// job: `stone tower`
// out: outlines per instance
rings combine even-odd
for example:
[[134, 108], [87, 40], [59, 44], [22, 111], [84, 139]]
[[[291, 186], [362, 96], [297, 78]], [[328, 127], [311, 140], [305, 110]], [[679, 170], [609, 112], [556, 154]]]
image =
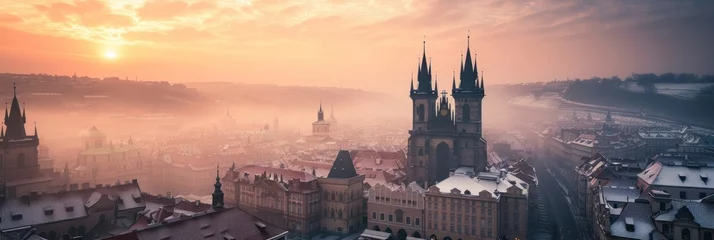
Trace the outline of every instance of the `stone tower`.
[[453, 77], [452, 89], [453, 105], [449, 100], [447, 91], [439, 93], [437, 84], [435, 82], [433, 91], [431, 85], [431, 64], [427, 65], [425, 49], [422, 58], [418, 76], [418, 88], [414, 89], [413, 80], [410, 94], [413, 104], [413, 126], [409, 138], [407, 159], [409, 167], [407, 181], [415, 181], [431, 185], [448, 177], [450, 172], [460, 167], [467, 167], [472, 169], [476, 172], [484, 171], [486, 163], [486, 142], [482, 137], [481, 104], [484, 96], [483, 77], [479, 83], [476, 64], [471, 57], [470, 48], [467, 43], [467, 54], [466, 61], [462, 64], [460, 74], [460, 82], [457, 88], [455, 73]]
[[338, 154], [328, 175], [326, 178], [319, 178], [318, 182], [323, 191], [322, 211], [321, 224], [324, 231], [346, 234], [361, 231], [365, 228], [362, 217], [366, 215], [365, 201], [363, 185], [365, 179], [364, 175], [358, 175], [354, 166], [349, 152], [345, 150], [341, 150]]

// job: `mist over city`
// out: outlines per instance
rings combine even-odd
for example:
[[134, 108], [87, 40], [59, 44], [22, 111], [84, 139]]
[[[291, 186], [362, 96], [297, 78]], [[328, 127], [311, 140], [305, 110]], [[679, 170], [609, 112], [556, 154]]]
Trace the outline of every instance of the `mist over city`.
[[378, 1], [162, 0], [111, 1], [105, 0], [0, 0], [0, 96], [5, 103], [0, 134], [0, 240], [68, 240], [75, 239], [144, 240], [214, 239], [229, 240], [708, 240], [714, 239], [714, 186], [708, 185], [708, 175], [714, 176], [714, 51], [714, 2], [657, 0], [636, 2], [571, 0], [487, 1], [406, 0]]

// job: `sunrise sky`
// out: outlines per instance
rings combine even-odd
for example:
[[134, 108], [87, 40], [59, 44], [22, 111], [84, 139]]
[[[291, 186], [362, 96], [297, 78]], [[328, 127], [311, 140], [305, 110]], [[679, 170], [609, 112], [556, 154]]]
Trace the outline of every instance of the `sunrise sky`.
[[424, 37], [427, 43], [427, 53], [433, 60], [433, 71], [438, 72], [440, 84], [450, 85], [452, 71], [459, 68], [460, 54], [465, 51], [467, 35], [470, 29], [472, 51], [477, 52], [479, 68], [485, 71], [486, 84], [527, 82], [581, 77], [627, 75], [636, 72], [690, 72], [700, 74], [714, 73], [714, 1], [624, 0], [256, 0], [0, 0], [0, 72], [39, 73], [101, 77], [113, 76], [177, 82], [190, 81], [224, 81], [346, 87], [407, 94], [411, 72], [416, 71]]

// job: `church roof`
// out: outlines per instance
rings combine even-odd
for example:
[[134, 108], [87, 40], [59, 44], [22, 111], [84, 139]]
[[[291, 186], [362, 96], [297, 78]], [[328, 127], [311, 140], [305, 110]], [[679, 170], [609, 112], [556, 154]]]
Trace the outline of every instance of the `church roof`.
[[340, 150], [336, 158], [328, 175], [328, 178], [350, 178], [358, 176], [351, 158], [349, 151], [345, 150]]

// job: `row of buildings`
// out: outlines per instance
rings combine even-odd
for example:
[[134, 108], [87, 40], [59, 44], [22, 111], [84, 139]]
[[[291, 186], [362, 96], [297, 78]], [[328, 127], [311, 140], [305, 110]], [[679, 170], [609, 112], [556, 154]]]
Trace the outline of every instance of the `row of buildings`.
[[641, 167], [631, 168], [626, 160], [608, 158], [597, 154], [577, 168], [579, 178], [578, 195], [581, 214], [585, 217], [589, 231], [597, 239], [673, 239], [678, 240], [689, 239], [712, 240], [714, 229], [710, 216], [714, 213], [714, 187], [708, 184], [709, 176], [714, 174], [714, 156], [674, 154], [660, 154], [651, 161]]

